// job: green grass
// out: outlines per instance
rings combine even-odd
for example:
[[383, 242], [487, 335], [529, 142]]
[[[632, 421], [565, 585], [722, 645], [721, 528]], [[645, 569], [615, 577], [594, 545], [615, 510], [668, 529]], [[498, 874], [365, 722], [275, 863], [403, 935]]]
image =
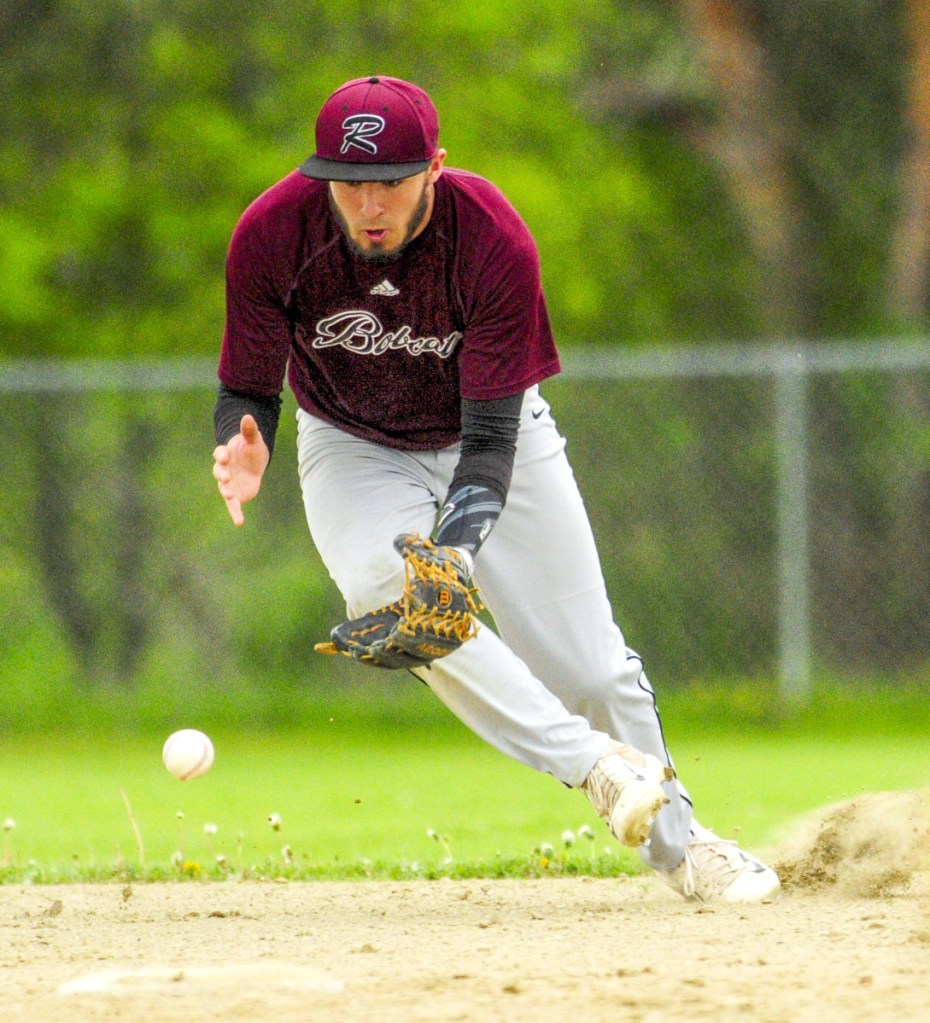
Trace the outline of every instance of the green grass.
[[[189, 875], [222, 877], [216, 856], [224, 856], [231, 876], [301, 877], [534, 876], [561, 872], [607, 874], [637, 871], [639, 858], [615, 844], [582, 795], [491, 750], [455, 722], [429, 710], [416, 728], [409, 718], [358, 716], [336, 705], [299, 730], [254, 731], [211, 723], [217, 762], [206, 776], [184, 784], [170, 777], [161, 764], [162, 732], [3, 735], [0, 739], [0, 821], [12, 818], [16, 826], [0, 834], [0, 879], [6, 882], [185, 877], [172, 860], [180, 850]], [[803, 812], [868, 791], [908, 789], [930, 785], [930, 747], [921, 728], [839, 729], [835, 718], [775, 728], [758, 726], [732, 734], [711, 726], [699, 731], [685, 713], [668, 731], [679, 773], [692, 795], [702, 822], [754, 849], [772, 843], [787, 824]], [[596, 838], [564, 847], [561, 834], [589, 826]], [[282, 817], [280, 831], [268, 825], [271, 813]], [[205, 824], [216, 825], [216, 834], [205, 835]], [[207, 726], [187, 719], [176, 726]]]

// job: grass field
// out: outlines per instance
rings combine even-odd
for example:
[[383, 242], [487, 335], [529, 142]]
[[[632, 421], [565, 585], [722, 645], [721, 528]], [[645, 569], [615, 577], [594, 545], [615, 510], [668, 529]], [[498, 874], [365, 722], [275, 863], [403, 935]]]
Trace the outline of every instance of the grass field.
[[[613, 842], [582, 795], [501, 756], [455, 723], [435, 716], [418, 728], [395, 721], [353, 719], [336, 711], [310, 726], [276, 733], [211, 726], [217, 762], [207, 776], [184, 784], [172, 778], [161, 765], [162, 733], [40, 734], [0, 737], [0, 820], [7, 824], [0, 838], [0, 878], [7, 881], [134, 876], [172, 876], [177, 852], [193, 876], [222, 876], [215, 858], [224, 856], [228, 873], [264, 876], [411, 876], [448, 873], [495, 876], [563, 870], [603, 873], [637, 870], [639, 859]], [[778, 730], [751, 728], [739, 733], [673, 729], [669, 739], [680, 775], [692, 794], [702, 822], [754, 849], [773, 843], [786, 825], [805, 811], [866, 792], [920, 788], [930, 785], [930, 746], [920, 729], [872, 733], [803, 727]], [[594, 833], [565, 847], [561, 835], [586, 826]], [[274, 814], [281, 816], [278, 830], [268, 822]]]

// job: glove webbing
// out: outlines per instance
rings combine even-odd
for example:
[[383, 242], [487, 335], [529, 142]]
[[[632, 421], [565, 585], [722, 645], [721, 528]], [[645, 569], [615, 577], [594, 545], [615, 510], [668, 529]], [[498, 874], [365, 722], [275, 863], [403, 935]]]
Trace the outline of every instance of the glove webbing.
[[[469, 612], [454, 612], [443, 609], [442, 605], [448, 606], [452, 598], [446, 586], [450, 583], [459, 585], [459, 578], [452, 564], [440, 565], [433, 561], [410, 554], [405, 560], [405, 585], [403, 599], [404, 615], [396, 628], [415, 638], [418, 632], [454, 637], [463, 643], [477, 634], [477, 627], [473, 617], [483, 609], [471, 595], [477, 591], [465, 589], [465, 595]], [[410, 598], [418, 582], [437, 587], [436, 598], [438, 606], [414, 606]]]

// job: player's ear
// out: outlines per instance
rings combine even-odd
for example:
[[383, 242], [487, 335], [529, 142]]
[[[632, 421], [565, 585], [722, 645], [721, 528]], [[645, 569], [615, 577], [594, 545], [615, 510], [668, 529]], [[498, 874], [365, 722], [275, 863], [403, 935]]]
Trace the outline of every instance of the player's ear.
[[442, 149], [438, 149], [432, 160], [428, 169], [428, 182], [431, 184], [435, 183], [441, 175], [443, 166], [446, 156], [446, 150]]

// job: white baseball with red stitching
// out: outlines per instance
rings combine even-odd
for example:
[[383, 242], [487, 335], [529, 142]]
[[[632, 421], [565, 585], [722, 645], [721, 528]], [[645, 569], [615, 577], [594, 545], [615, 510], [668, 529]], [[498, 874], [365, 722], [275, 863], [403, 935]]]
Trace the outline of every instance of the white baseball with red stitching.
[[214, 747], [209, 737], [201, 731], [194, 729], [182, 729], [169, 736], [164, 745], [162, 759], [167, 770], [178, 779], [185, 781], [201, 776], [209, 770], [214, 760]]

